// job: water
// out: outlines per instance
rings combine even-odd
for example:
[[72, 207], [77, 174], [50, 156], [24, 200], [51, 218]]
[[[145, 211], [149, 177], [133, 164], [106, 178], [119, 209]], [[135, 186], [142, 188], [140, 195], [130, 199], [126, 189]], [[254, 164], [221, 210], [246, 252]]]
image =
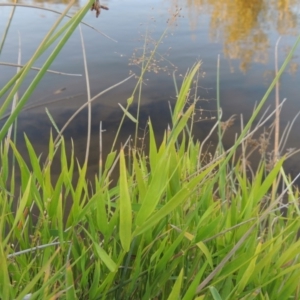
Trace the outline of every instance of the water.
[[[92, 96], [125, 79], [132, 73], [139, 74], [140, 66], [139, 62], [146, 41], [146, 50], [148, 55], [167, 27], [167, 32], [159, 46], [151, 72], [146, 74], [142, 96], [141, 122], [139, 134], [143, 136], [148, 116], [150, 116], [157, 132], [161, 135], [169, 122], [169, 102], [173, 103], [176, 96], [172, 74], [174, 73], [179, 86], [186, 71], [198, 60], [202, 61], [198, 93], [199, 99], [195, 136], [203, 140], [214, 123], [216, 115], [216, 88], [217, 58], [220, 53], [220, 89], [223, 120], [227, 120], [231, 115], [237, 115], [236, 121], [224, 136], [225, 147], [230, 147], [240, 129], [239, 115], [243, 114], [244, 122], [248, 120], [255, 104], [262, 98], [274, 75], [274, 52], [277, 39], [282, 36], [278, 49], [278, 61], [279, 67], [299, 34], [300, 10], [298, 1], [255, 0], [251, 1], [175, 0], [146, 0], [140, 1], [126, 0], [122, 1], [110, 0], [100, 2], [109, 7], [108, 11], [102, 11], [98, 19], [93, 12], [89, 12], [84, 21], [110, 37], [110, 39], [83, 25], [82, 28], [87, 57], [89, 76]], [[29, 103], [32, 107], [22, 113], [19, 122], [19, 140], [25, 131], [34, 144], [38, 152], [45, 152], [51, 124], [45, 113], [46, 106], [60, 128], [76, 109], [86, 101], [86, 85], [84, 76], [66, 76], [47, 73], [33, 94]], [[52, 12], [30, 8], [18, 7], [15, 12], [1, 54], [1, 62], [17, 63], [20, 36], [22, 63], [27, 61], [58, 16]], [[109, 150], [122, 114], [118, 102], [124, 106], [136, 83], [136, 79], [132, 78], [127, 82], [108, 92], [94, 102], [92, 110], [92, 126], [93, 132], [89, 168], [92, 175], [97, 170], [99, 155], [99, 122], [103, 121], [103, 140], [105, 151]], [[287, 98], [281, 114], [281, 132], [300, 110], [299, 91], [299, 49], [282, 78], [280, 86], [280, 99]], [[79, 31], [77, 30], [50, 68], [56, 71], [85, 75]], [[87, 131], [87, 111], [83, 110], [66, 129], [67, 141], [70, 137], [74, 139], [77, 157], [82, 161], [84, 157]], [[33, 4], [63, 12], [67, 1], [24, 1], [18, 3]], [[286, 148], [300, 148], [299, 133], [300, 119], [297, 119], [290, 134]], [[4, 34], [12, 7], [0, 7], [0, 37]], [[14, 67], [0, 66], [0, 87], [17, 71]], [[286, 168], [295, 174], [300, 170], [299, 156], [295, 155], [286, 163]], [[134, 125], [130, 120], [126, 120], [119, 143], [134, 132]], [[86, 2], [77, 1], [71, 14]], [[42, 56], [34, 66], [41, 66], [46, 56]], [[268, 102], [272, 109], [275, 97], [273, 93]], [[26, 83], [27, 85], [36, 72], [32, 71]], [[136, 105], [132, 105], [131, 113], [136, 112]], [[25, 89], [25, 85], [20, 89], [20, 95]], [[216, 143], [213, 137], [211, 143]]]

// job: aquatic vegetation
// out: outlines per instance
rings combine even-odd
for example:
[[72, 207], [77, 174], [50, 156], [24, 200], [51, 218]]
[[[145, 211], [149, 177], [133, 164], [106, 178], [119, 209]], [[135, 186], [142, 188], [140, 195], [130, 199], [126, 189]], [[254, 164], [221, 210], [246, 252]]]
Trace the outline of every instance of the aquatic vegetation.
[[[100, 159], [99, 172], [92, 184], [86, 179], [87, 159], [81, 166], [76, 159], [73, 151], [67, 152], [62, 131], [52, 121], [57, 133], [50, 135], [47, 156], [42, 159], [25, 135], [29, 162], [24, 161], [25, 154], [19, 152], [17, 144], [10, 138], [9, 129], [17, 118], [32, 91], [68, 38], [94, 2], [90, 1], [69, 22], [56, 32], [52, 29], [28, 64], [0, 91], [1, 96], [11, 90], [0, 110], [1, 116], [6, 114], [18, 87], [18, 80], [22, 81], [35, 60], [54, 40], [64, 34], [63, 38], [41, 69], [0, 130], [0, 258], [2, 269], [0, 280], [0, 299], [63, 299], [280, 299], [299, 298], [299, 279], [300, 271], [298, 230], [300, 225], [299, 192], [282, 168], [286, 157], [280, 157], [267, 168], [264, 156], [252, 176], [248, 175], [246, 146], [254, 143], [253, 134], [274, 112], [252, 128], [257, 115], [285, 69], [299, 42], [299, 38], [247, 124], [243, 128], [233, 147], [225, 151], [222, 144], [222, 134], [232, 124], [233, 118], [221, 123], [221, 109], [218, 101], [218, 117], [214, 127], [218, 128], [219, 142], [216, 152], [203, 156], [203, 146], [205, 142], [193, 138], [193, 117], [196, 107], [190, 96], [190, 90], [201, 64], [197, 62], [185, 76], [178, 93], [175, 105], [171, 110], [171, 123], [160, 144], [156, 140], [151, 118], [148, 123], [148, 150], [138, 149], [135, 143], [128, 142], [119, 147], [115, 141], [108, 157]], [[143, 66], [136, 88], [127, 102], [127, 107], [122, 107], [125, 117], [136, 123], [140, 119], [128, 110], [139, 92], [144, 73], [151, 61], [151, 56]], [[60, 161], [61, 171], [55, 181], [52, 175], [52, 165], [55, 159]], [[112, 174], [118, 168], [118, 178], [112, 183]], [[278, 178], [282, 179], [284, 188], [279, 187]], [[237, 158], [237, 151], [241, 147], [243, 153]], [[89, 97], [86, 106], [90, 106], [93, 98]]]

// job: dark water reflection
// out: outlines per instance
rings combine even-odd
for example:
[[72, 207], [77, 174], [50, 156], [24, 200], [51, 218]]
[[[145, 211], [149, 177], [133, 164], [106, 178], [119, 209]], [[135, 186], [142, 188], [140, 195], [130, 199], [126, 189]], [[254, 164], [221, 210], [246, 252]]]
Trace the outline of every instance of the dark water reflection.
[[[174, 102], [175, 92], [172, 74], [176, 70], [176, 79], [179, 85], [185, 72], [196, 60], [202, 59], [203, 63], [201, 70], [198, 93], [201, 100], [198, 109], [203, 111], [195, 128], [195, 136], [203, 140], [214, 121], [216, 105], [215, 98], [216, 67], [217, 55], [221, 53], [221, 66], [220, 77], [221, 101], [224, 121], [234, 114], [238, 115], [243, 114], [245, 122], [249, 118], [256, 102], [262, 98], [274, 75], [274, 48], [278, 37], [282, 35], [278, 50], [280, 66], [299, 32], [299, 3], [295, 0], [254, 0], [250, 1], [236, 0], [168, 0], [118, 1], [108, 0], [100, 2], [109, 7], [110, 11], [103, 11], [97, 20], [93, 11], [87, 14], [86, 22], [118, 41], [117, 44], [83, 25], [83, 31], [88, 60], [89, 74], [92, 96], [125, 78], [132, 72], [139, 73], [144, 42], [147, 41], [146, 54], [150, 54], [163, 31], [170, 27], [159, 48], [154, 63], [146, 76], [143, 88], [140, 134], [142, 136], [145, 123], [150, 115], [160, 135], [169, 123], [169, 109], [168, 102]], [[19, 137], [25, 131], [36, 145], [38, 152], [44, 152], [51, 125], [44, 112], [47, 106], [60, 128], [77, 108], [86, 101], [85, 77], [70, 77], [47, 73], [30, 99], [30, 105], [43, 105], [23, 112], [19, 121]], [[46, 11], [17, 7], [0, 57], [0, 61], [16, 63], [18, 54], [18, 31], [22, 41], [22, 62], [26, 62], [58, 16]], [[93, 133], [90, 163], [91, 174], [97, 171], [99, 154], [99, 122], [103, 120], [103, 137], [106, 150], [110, 148], [121, 114], [118, 102], [124, 106], [136, 83], [135, 78], [104, 95], [93, 104]], [[281, 120], [281, 130], [293, 118], [300, 109], [299, 94], [299, 49], [282, 78], [280, 88], [280, 98], [288, 99], [282, 111]], [[80, 37], [77, 31], [71, 38], [62, 52], [52, 65], [51, 69], [63, 72], [84, 74]], [[83, 160], [85, 151], [87, 112], [83, 111], [75, 119], [65, 133], [75, 141], [76, 155]], [[35, 4], [62, 11], [68, 1], [30, 1], [23, 0], [22, 3]], [[0, 7], [0, 37], [4, 31], [12, 9], [7, 7]], [[292, 132], [287, 147], [300, 147], [298, 128], [300, 123], [297, 119]], [[15, 68], [0, 66], [0, 87], [15, 73]], [[227, 133], [223, 142], [229, 147], [240, 127], [237, 120]], [[127, 120], [123, 129], [121, 140], [125, 140], [134, 130], [134, 124]], [[300, 170], [299, 155], [287, 161], [287, 168], [292, 169], [296, 172]], [[19, 92], [23, 92], [35, 74], [32, 70], [31, 75]], [[43, 55], [35, 66], [41, 66], [47, 55]], [[77, 1], [74, 10], [83, 5], [86, 1]], [[267, 104], [273, 106], [274, 98], [273, 93]], [[50, 101], [61, 98], [66, 99], [50, 105]], [[136, 103], [130, 108], [133, 114], [136, 109]]]

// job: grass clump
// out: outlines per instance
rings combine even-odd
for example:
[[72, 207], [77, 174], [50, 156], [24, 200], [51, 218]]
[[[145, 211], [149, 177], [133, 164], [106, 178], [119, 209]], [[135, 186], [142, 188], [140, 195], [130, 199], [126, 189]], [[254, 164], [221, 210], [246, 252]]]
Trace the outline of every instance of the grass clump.
[[[270, 199], [269, 192], [273, 182], [282, 170], [283, 159], [279, 160], [271, 171], [267, 173], [263, 162], [251, 181], [241, 170], [241, 161], [223, 166], [226, 155], [198, 167], [200, 143], [190, 138], [185, 129], [194, 110], [194, 105], [184, 108], [186, 94], [181, 93], [173, 112], [173, 128], [167, 132], [161, 144], [156, 144], [155, 133], [149, 120], [149, 154], [126, 147], [109, 154], [101, 176], [97, 176], [92, 191], [85, 177], [88, 167], [77, 165], [80, 176], [74, 185], [73, 178], [75, 163], [74, 154], [68, 160], [63, 137], [58, 145], [50, 138], [47, 164], [41, 165], [30, 142], [26, 140], [30, 163], [26, 164], [12, 141], [9, 148], [13, 153], [21, 173], [21, 187], [19, 192], [15, 189], [14, 172], [7, 155], [8, 149], [3, 143], [1, 153], [1, 257], [4, 272], [0, 283], [2, 297], [21, 299], [30, 292], [33, 299], [47, 298], [80, 299], [178, 299], [211, 299], [217, 295], [223, 299], [250, 299], [254, 294], [261, 299], [284, 299], [296, 294], [299, 284], [299, 242], [297, 235], [300, 220], [294, 205], [287, 205], [284, 216], [279, 208], [283, 194], [275, 199]], [[58, 156], [61, 163], [61, 172], [55, 184], [51, 178], [51, 162]], [[109, 185], [111, 170], [119, 160], [119, 180], [113, 188]], [[291, 204], [299, 196], [296, 191], [288, 195], [287, 203]], [[181, 90], [185, 90], [194, 72], [186, 77]]]
[[[86, 179], [87, 161], [82, 165], [75, 161], [74, 152], [67, 154], [63, 135], [55, 139], [50, 135], [47, 158], [43, 163], [28, 139], [25, 137], [30, 162], [25, 161], [14, 142], [4, 136], [15, 119], [12, 114], [0, 132], [2, 139], [0, 158], [0, 257], [3, 272], [0, 278], [0, 299], [92, 299], [298, 299], [300, 270], [298, 233], [300, 222], [298, 206], [298, 190], [294, 188], [290, 179], [286, 176], [282, 167], [285, 157], [279, 158], [268, 171], [264, 159], [251, 178], [248, 177], [243, 155], [233, 160], [236, 150], [246, 139], [254, 119], [285, 67], [281, 69], [267, 93], [233, 147], [225, 152], [220, 141], [216, 154], [204, 163], [201, 159], [202, 144], [193, 138], [190, 121], [195, 111], [195, 104], [186, 105], [192, 82], [200, 67], [198, 62], [185, 77], [172, 112], [172, 125], [165, 133], [163, 141], [158, 145], [150, 119], [148, 125], [148, 152], [124, 145], [118, 150], [111, 149], [92, 186]], [[51, 170], [54, 159], [60, 160], [61, 170], [57, 180], [53, 180]], [[271, 191], [280, 176], [286, 184], [282, 190]], [[119, 175], [116, 183], [111, 186], [112, 172], [118, 166]], [[123, 114], [138, 122], [128, 111], [130, 101]], [[20, 183], [18, 187], [15, 177], [17, 168], [20, 173]], [[4, 113], [11, 95], [0, 111]], [[14, 157], [14, 164], [9, 157], [8, 152]], [[24, 103], [22, 99], [17, 115]], [[3, 87], [3, 95], [9, 87]], [[75, 169], [79, 175], [75, 180]], [[221, 125], [219, 135], [223, 134]]]

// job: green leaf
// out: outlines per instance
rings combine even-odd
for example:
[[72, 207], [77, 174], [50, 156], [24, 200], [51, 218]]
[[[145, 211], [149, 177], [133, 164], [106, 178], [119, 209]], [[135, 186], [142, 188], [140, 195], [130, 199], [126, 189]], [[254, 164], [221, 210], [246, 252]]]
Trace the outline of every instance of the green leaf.
[[52, 125], [58, 134], [59, 134], [60, 131], [53, 118], [51, 114], [47, 108], [45, 108], [46, 113]]
[[120, 239], [123, 249], [127, 252], [129, 251], [131, 242], [132, 228], [132, 214], [131, 201], [129, 192], [126, 171], [127, 173], [124, 155], [124, 151], [125, 150], [121, 149], [120, 154], [120, 197], [119, 202], [120, 200], [120, 216], [119, 231]]
[[26, 135], [25, 133], [25, 139], [28, 152], [33, 170], [34, 173], [40, 185], [42, 185], [43, 179], [42, 171], [41, 169], [39, 160], [36, 154], [32, 145]]
[[158, 156], [157, 152], [157, 148], [155, 136], [152, 125], [151, 121], [149, 119], [148, 123], [149, 131], [149, 158], [150, 166], [152, 170], [155, 170], [157, 161], [157, 156]]
[[209, 250], [206, 245], [202, 242], [201, 241], [197, 243], [196, 242], [197, 247], [203, 252], [211, 268], [213, 269], [214, 265], [213, 264], [212, 256]]
[[[93, 199], [96, 203], [96, 212], [98, 229], [103, 233], [106, 238], [107, 232], [108, 221], [107, 214], [107, 209], [105, 203], [105, 198], [106, 194], [102, 192], [100, 193], [96, 193], [100, 195], [97, 198], [91, 197], [95, 199]], [[90, 202], [92, 199], [89, 200], [89, 201]], [[89, 203], [86, 205], [87, 206]]]
[[5, 189], [4, 187], [6, 184], [6, 180], [8, 179], [9, 169], [9, 157], [8, 155], [9, 147], [4, 146], [0, 145], [1, 152], [0, 156], [1, 160], [1, 171], [0, 176], [1, 174], [0, 183], [0, 187], [1, 189]]
[[175, 144], [173, 143], [177, 142], [179, 134], [180, 134], [185, 127], [192, 114], [194, 111], [195, 107], [194, 105], [190, 105], [186, 112], [184, 113], [174, 127], [168, 139], [168, 143], [171, 144]]
[[115, 160], [115, 159], [117, 152], [115, 151], [111, 152], [110, 152], [107, 156], [105, 164], [105, 170], [109, 170], [114, 162]]
[[188, 73], [183, 82], [178, 96], [174, 110], [172, 119], [173, 123], [173, 127], [177, 122], [177, 121], [180, 117], [180, 115], [182, 112], [186, 103], [186, 99], [190, 89], [192, 81], [195, 75], [199, 69], [201, 64], [202, 63], [198, 62], [189, 73]]
[[222, 299], [219, 293], [218, 292], [215, 288], [216, 287], [210, 286], [209, 289], [212, 295], [214, 300], [222, 300]]
[[101, 276], [100, 278], [101, 272], [100, 263], [98, 260], [94, 265], [94, 270], [93, 274], [92, 283], [89, 289], [89, 299], [95, 299], [98, 295], [98, 287], [100, 282]]
[[153, 213], [165, 190], [168, 184], [168, 161], [165, 157], [159, 161], [159, 162], [153, 172], [151, 181], [148, 186], [144, 199], [141, 199], [141, 207], [136, 217], [136, 226], [140, 226], [146, 222], [149, 216]]
[[[28, 205], [28, 202], [30, 193], [31, 183], [32, 177], [30, 176], [28, 181], [27, 186], [23, 195], [20, 201], [12, 227], [12, 229], [16, 227], [18, 223], [24, 216], [23, 214], [24, 214], [25, 209]], [[22, 221], [24, 221], [23, 219]]]
[[173, 287], [172, 291], [169, 296], [168, 299], [169, 300], [181, 299], [180, 298], [180, 292], [182, 283], [183, 275], [183, 269], [181, 269], [180, 273]]
[[83, 227], [81, 228], [86, 232], [87, 236], [91, 239], [92, 243], [93, 246], [96, 252], [95, 254], [99, 255], [98, 256], [103, 262], [111, 272], [116, 272], [117, 268], [117, 266], [116, 264], [105, 251], [98, 243], [88, 231]]
[[54, 157], [55, 151], [55, 147], [52, 133], [52, 129], [50, 132], [49, 144], [48, 149], [49, 149], [48, 158], [51, 163]]
[[[196, 245], [204, 254], [211, 268], [213, 269], [214, 266], [213, 265], [212, 256], [207, 247], [201, 240], [200, 242], [196, 243]], [[194, 235], [191, 234], [185, 231], [184, 234], [184, 235], [189, 241], [193, 241], [195, 239]]]
[[263, 182], [259, 190], [253, 191], [255, 192], [255, 196], [254, 197], [259, 200], [263, 198], [264, 194], [265, 196], [271, 186], [278, 175], [283, 164], [286, 158], [284, 157], [282, 157], [276, 164], [269, 174], [268, 175]]
[[199, 270], [192, 283], [190, 284], [189, 285], [188, 289], [186, 293], [182, 299], [183, 300], [194, 300], [195, 295], [197, 287], [198, 286], [201, 279], [207, 267], [208, 263], [206, 260], [203, 265], [200, 270]]
[[218, 161], [212, 165], [198, 175], [187, 183], [186, 186], [182, 187], [180, 191], [169, 200], [160, 210], [155, 213], [145, 222], [141, 226], [137, 226], [136, 231], [135, 229], [134, 235], [138, 235], [149, 229], [159, 222], [163, 218], [169, 214], [177, 207], [188, 199], [193, 191], [193, 190], [201, 181], [208, 174], [221, 162]]
[[[39, 269], [37, 274], [33, 277], [31, 279], [28, 283], [22, 290], [22, 291], [18, 296], [16, 299], [17, 300], [23, 300], [26, 295], [32, 291], [37, 284], [38, 281], [41, 280], [42, 277], [45, 273], [48, 268], [50, 268], [52, 262], [57, 255], [58, 257], [59, 250], [61, 249], [57, 249], [52, 256], [48, 258], [45, 264], [40, 268]], [[53, 274], [56, 275], [58, 274]]]
[[144, 177], [141, 169], [139, 165], [139, 163], [135, 155], [133, 158], [133, 165], [135, 174], [138, 187], [138, 191], [139, 199], [144, 199], [145, 195], [146, 195], [147, 189], [146, 181]]
[[258, 242], [258, 244], [256, 248], [256, 250], [248, 266], [239, 282], [238, 281], [237, 293], [240, 294], [244, 289], [255, 269], [256, 262], [258, 255], [259, 254], [261, 250], [262, 244], [261, 242]]
[[[0, 297], [3, 299], [11, 299], [11, 296], [12, 288], [9, 288], [11, 284], [11, 280], [8, 267], [7, 253], [4, 250], [5, 245], [2, 241], [2, 234], [0, 234], [0, 251], [1, 267], [2, 268], [0, 279]], [[4, 219], [3, 215], [1, 213], [1, 219], [5, 220]], [[2, 225], [0, 222], [1, 228], [0, 228], [2, 231]]]
[[30, 172], [22, 156], [17, 149], [15, 145], [11, 142], [10, 141], [10, 145], [13, 150], [13, 152], [18, 162], [19, 167], [21, 172], [22, 190], [25, 190], [25, 188], [30, 177]]
[[75, 284], [74, 282], [72, 269], [70, 264], [69, 261], [68, 261], [66, 265], [66, 300], [75, 300], [77, 299], [74, 286]]
[[276, 262], [276, 266], [278, 267], [282, 267], [285, 264], [295, 259], [298, 254], [299, 254], [300, 244], [300, 240], [298, 240], [298, 241], [289, 246], [289, 248], [285, 251], [281, 251], [281, 255], [280, 256]]
[[137, 120], [137, 119], [132, 116], [128, 111], [129, 110], [126, 110], [119, 102], [118, 104], [124, 113], [129, 119], [135, 123], [139, 122]]
[[157, 262], [156, 267], [156, 274], [158, 274], [162, 272], [166, 269], [167, 265], [170, 261], [172, 257], [175, 253], [175, 251], [179, 246], [183, 239], [184, 235], [182, 234], [180, 234], [171, 245], [167, 245], [164, 252], [162, 252], [162, 258]]

